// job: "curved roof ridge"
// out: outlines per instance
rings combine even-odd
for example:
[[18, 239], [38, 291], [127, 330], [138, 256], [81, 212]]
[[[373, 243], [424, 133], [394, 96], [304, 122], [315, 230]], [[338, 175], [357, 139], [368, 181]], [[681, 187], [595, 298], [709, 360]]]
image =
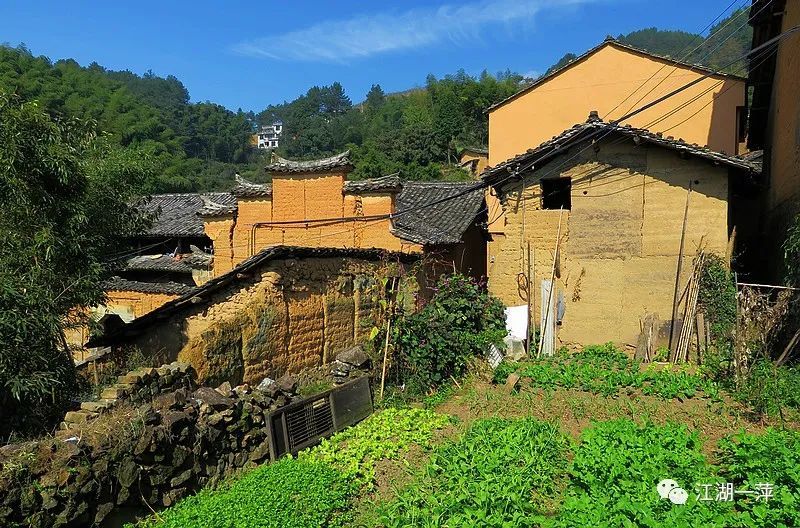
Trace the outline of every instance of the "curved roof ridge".
[[347, 150], [338, 154], [324, 158], [313, 160], [301, 161], [289, 160], [281, 157], [273, 153], [272, 162], [265, 168], [270, 172], [311, 172], [325, 170], [338, 167], [351, 167], [352, 164], [349, 158], [350, 150]]
[[242, 197], [269, 196], [272, 194], [272, 183], [266, 183], [260, 184], [251, 182], [237, 173], [235, 177], [236, 184], [232, 190], [232, 194]]
[[396, 172], [391, 174], [363, 180], [349, 180], [344, 182], [343, 189], [343, 193], [376, 192], [398, 192], [402, 189], [403, 183], [400, 177], [400, 172]]

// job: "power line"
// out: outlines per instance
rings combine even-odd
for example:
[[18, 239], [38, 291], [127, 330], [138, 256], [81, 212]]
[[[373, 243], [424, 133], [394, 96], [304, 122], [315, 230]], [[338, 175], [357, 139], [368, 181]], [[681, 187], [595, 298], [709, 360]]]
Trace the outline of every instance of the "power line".
[[[669, 65], [664, 64], [639, 86], [603, 116], [604, 120], [608, 116], [623, 104], [639, 90], [643, 88], [646, 84], [657, 76], [665, 68]], [[702, 37], [702, 33], [708, 29], [728, 11], [729, 8], [735, 4], [737, 0], [733, 0], [720, 14], [703, 28], [697, 34], [692, 40], [692, 42], [699, 37]], [[665, 77], [667, 77], [676, 71], [679, 64], [686, 61], [690, 56], [702, 46], [705, 41], [704, 39], [700, 44], [684, 55], [682, 59], [673, 61], [675, 67], [672, 72]], [[641, 99], [632, 105], [635, 106]], [[743, 7], [747, 2], [744, 2], [741, 7]], [[684, 46], [684, 50], [690, 45]]]
[[[701, 62], [709, 58], [712, 53], [718, 49], [728, 40], [738, 32], [742, 28], [750, 22], [751, 18], [748, 18], [744, 23], [739, 26], [724, 39], [715, 45], [715, 47], [707, 51], [703, 56], [697, 59]], [[730, 19], [714, 34], [704, 41], [698, 46], [687, 54], [686, 58], [696, 51], [731, 23], [746, 12], [744, 10]], [[628, 110], [629, 111], [638, 104], [658, 87], [667, 78], [678, 69], [676, 62], [676, 65], [671, 72], [657, 83], [646, 93], [635, 102]], [[759, 12], [764, 9], [774, 0], [769, 0], [759, 11]], [[757, 12], [754, 17], [758, 14]]]

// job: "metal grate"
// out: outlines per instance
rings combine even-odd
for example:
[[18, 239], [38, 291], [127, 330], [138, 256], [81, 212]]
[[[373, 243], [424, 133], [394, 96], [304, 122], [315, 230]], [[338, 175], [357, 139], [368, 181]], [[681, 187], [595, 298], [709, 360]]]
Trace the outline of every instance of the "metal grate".
[[300, 450], [315, 444], [322, 438], [354, 424], [372, 414], [372, 403], [370, 386], [368, 377], [362, 377], [335, 388], [279, 409], [270, 414], [268, 422], [270, 427], [270, 446], [271, 458], [274, 460], [288, 453], [296, 454]]
[[333, 420], [329, 398], [326, 396], [319, 399], [309, 401], [301, 407], [285, 412], [289, 450], [294, 451], [312, 439], [333, 432]]

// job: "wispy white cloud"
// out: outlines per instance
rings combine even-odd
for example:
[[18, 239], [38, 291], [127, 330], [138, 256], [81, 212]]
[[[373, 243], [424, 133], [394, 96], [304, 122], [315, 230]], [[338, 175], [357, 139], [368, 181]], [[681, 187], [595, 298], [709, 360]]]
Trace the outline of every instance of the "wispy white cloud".
[[419, 8], [398, 12], [387, 12], [357, 16], [349, 19], [324, 21], [302, 29], [265, 37], [238, 44], [233, 48], [235, 52], [249, 56], [281, 60], [340, 62], [395, 51], [415, 49], [447, 41], [462, 44], [477, 37], [491, 26], [510, 22], [530, 20], [541, 10], [563, 8], [596, 0], [482, 0], [430, 8]]

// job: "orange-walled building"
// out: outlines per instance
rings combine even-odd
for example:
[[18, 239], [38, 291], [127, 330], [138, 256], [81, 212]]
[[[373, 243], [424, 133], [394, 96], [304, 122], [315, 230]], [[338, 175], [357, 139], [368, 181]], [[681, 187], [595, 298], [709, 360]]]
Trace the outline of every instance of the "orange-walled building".
[[[310, 161], [291, 161], [276, 156], [266, 170], [272, 175], [272, 183], [256, 184], [239, 177], [232, 193], [236, 198], [236, 206], [208, 202], [198, 213], [204, 222], [205, 233], [213, 243], [213, 276], [222, 275], [267, 247], [281, 245], [309, 247], [372, 248], [414, 253], [430, 252], [441, 256], [460, 251], [457, 268], [481, 276], [484, 268], [480, 260], [485, 254], [480, 244], [467, 245], [467, 240], [476, 240], [474, 231], [480, 231], [479, 218], [485, 211], [481, 189], [471, 190], [475, 183], [402, 182], [398, 175], [359, 181], [348, 181], [347, 176], [353, 167], [346, 152], [333, 157]], [[459, 194], [452, 200], [431, 206], [431, 202]]]
[[[493, 166], [535, 147], [586, 119], [590, 111], [597, 110], [604, 121], [611, 121], [710, 72], [701, 66], [678, 62], [609, 39], [566, 65], [538, 79], [528, 87], [489, 108], [489, 164]], [[745, 130], [740, 125], [745, 103], [745, 79], [734, 75], [714, 74], [680, 94], [623, 122], [634, 127], [643, 128], [731, 155], [738, 154]]]

